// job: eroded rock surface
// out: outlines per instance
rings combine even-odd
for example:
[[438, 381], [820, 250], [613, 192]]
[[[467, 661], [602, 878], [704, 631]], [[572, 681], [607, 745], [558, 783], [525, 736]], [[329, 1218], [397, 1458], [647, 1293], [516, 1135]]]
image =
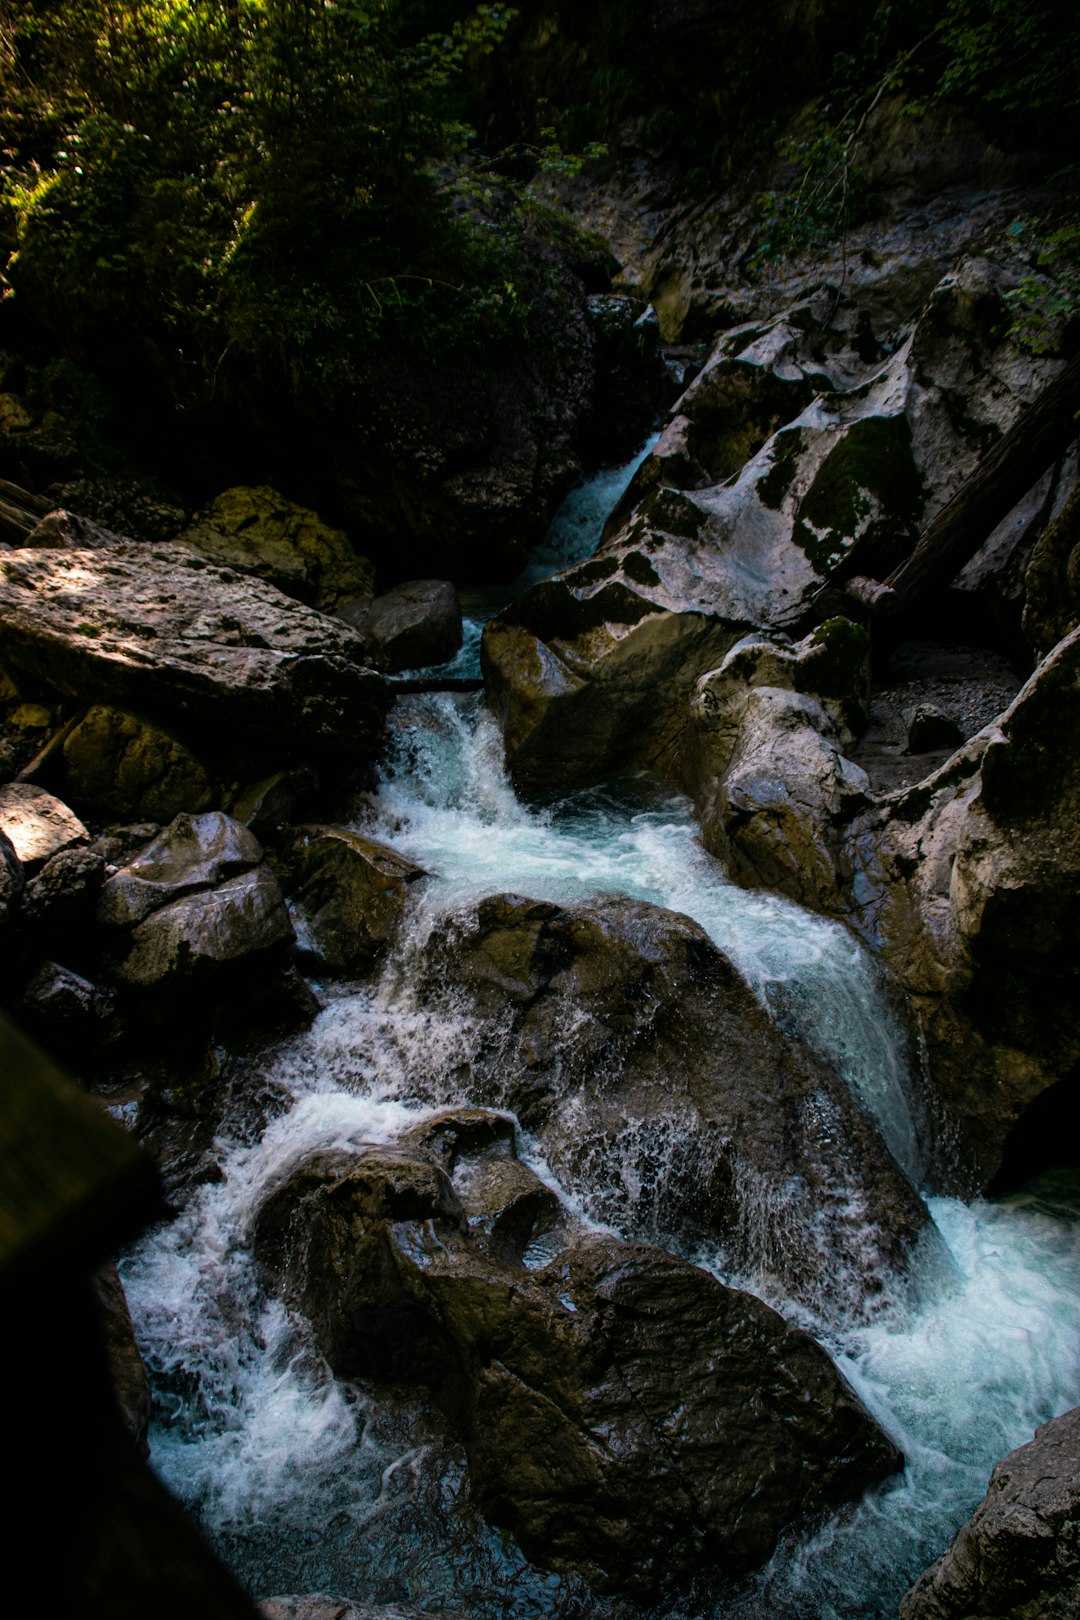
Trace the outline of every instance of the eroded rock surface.
[[19, 862], [35, 871], [58, 852], [88, 840], [87, 829], [69, 806], [55, 796], [31, 783], [13, 782], [0, 787], [0, 829], [9, 841]]
[[[641, 468], [596, 556], [530, 589], [486, 629], [483, 654], [486, 679], [505, 731], [509, 765], [520, 786], [533, 791], [640, 762], [679, 777], [686, 696], [746, 631], [798, 626], [827, 581], [860, 573], [881, 579], [910, 552], [919, 533], [1062, 363], [1027, 356], [1005, 338], [1010, 273], [982, 259], [968, 259], [939, 283], [913, 327], [878, 341], [868, 311], [820, 290], [786, 313], [726, 331]], [[1007, 523], [1009, 544], [990, 536], [987, 556], [970, 564], [969, 589], [982, 591], [1034, 544], [1046, 502], [1025, 524]]]
[[1080, 1610], [1080, 1408], [1075, 1408], [1038, 1429], [1033, 1440], [1013, 1451], [994, 1467], [985, 1499], [936, 1564], [928, 1569], [900, 1604], [900, 1620], [1071, 1620]]
[[666, 1242], [674, 1234], [719, 1240], [734, 1267], [779, 1278], [788, 1292], [832, 1311], [860, 1312], [903, 1266], [927, 1219], [924, 1207], [882, 1141], [875, 1124], [829, 1064], [780, 1030], [702, 928], [685, 916], [616, 896], [586, 905], [557, 905], [506, 894], [483, 900], [433, 933], [421, 969], [421, 995], [464, 1001], [485, 1022], [469, 1067], [475, 1095], [485, 1103], [514, 1109], [565, 1186], [589, 1189], [590, 1209], [625, 1232]]
[[377, 667], [388, 672], [400, 672], [410, 668], [443, 663], [452, 657], [462, 643], [462, 614], [457, 590], [452, 581], [433, 579], [406, 582], [379, 596], [343, 604], [339, 614], [363, 635]]
[[[1080, 630], [1074, 630], [1042, 663], [1004, 713], [956, 753], [929, 779], [895, 795], [856, 821], [850, 839], [852, 917], [906, 990], [922, 1028], [934, 1096], [939, 1108], [937, 1174], [954, 1182], [984, 1184], [1000, 1170], [1010, 1135], [1028, 1106], [1053, 1087], [1065, 1120], [1076, 1090], [1080, 1044], [1074, 981], [1080, 934]], [[1047, 1120], [1043, 1163], [1053, 1163], [1063, 1145]]]
[[[321, 1348], [337, 1371], [427, 1386], [466, 1440], [474, 1500], [488, 1517], [512, 1530], [529, 1557], [550, 1568], [579, 1570], [601, 1589], [628, 1587], [646, 1591], [705, 1562], [746, 1569], [766, 1558], [782, 1526], [813, 1507], [842, 1499], [894, 1469], [900, 1460], [817, 1345], [757, 1300], [656, 1249], [576, 1234], [554, 1257], [530, 1270], [528, 1244], [515, 1255], [496, 1212], [511, 1215], [531, 1181], [542, 1220], [542, 1185], [509, 1155], [496, 1125], [494, 1153], [460, 1152], [450, 1159], [453, 1177], [434, 1162], [389, 1149], [318, 1156], [301, 1164], [264, 1205], [255, 1241], [292, 1300], [309, 1314]], [[463, 1130], [475, 1143], [479, 1124], [472, 1109]], [[435, 1143], [446, 1144], [447, 1120]]]

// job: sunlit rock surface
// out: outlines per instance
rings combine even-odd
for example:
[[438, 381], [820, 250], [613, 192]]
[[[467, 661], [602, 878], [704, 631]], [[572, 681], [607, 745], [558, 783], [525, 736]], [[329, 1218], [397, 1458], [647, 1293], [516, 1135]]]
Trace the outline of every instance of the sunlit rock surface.
[[366, 755], [379, 743], [388, 698], [381, 677], [363, 666], [364, 643], [342, 623], [302, 606], [261, 580], [246, 578], [175, 546], [126, 544], [99, 551], [13, 551], [0, 556], [0, 620], [7, 662], [64, 693], [146, 714], [239, 755], [279, 761], [284, 747], [308, 754], [331, 750], [348, 758]]

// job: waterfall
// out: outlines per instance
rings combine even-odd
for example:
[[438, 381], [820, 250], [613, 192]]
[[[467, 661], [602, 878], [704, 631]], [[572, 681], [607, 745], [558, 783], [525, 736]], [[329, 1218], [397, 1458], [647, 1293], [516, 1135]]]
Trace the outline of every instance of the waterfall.
[[[508, 890], [565, 904], [615, 892], [684, 912], [699, 923], [780, 1022], [839, 1066], [910, 1177], [920, 1178], [918, 1141], [909, 1106], [904, 1038], [871, 961], [845, 929], [779, 898], [737, 889], [699, 845], [689, 803], [644, 775], [536, 808], [519, 803], [505, 775], [499, 733], [478, 698], [443, 693], [397, 704], [393, 741], [378, 788], [355, 806], [356, 823], [426, 869], [402, 943], [376, 982], [323, 988], [325, 1006], [310, 1030], [255, 1060], [252, 1086], [273, 1099], [257, 1141], [248, 1121], [227, 1119], [219, 1155], [224, 1179], [199, 1190], [175, 1222], [146, 1236], [122, 1271], [157, 1395], [151, 1459], [170, 1486], [200, 1514], [213, 1540], [254, 1592], [329, 1591], [479, 1615], [641, 1615], [633, 1603], [596, 1598], [581, 1582], [540, 1572], [469, 1510], [460, 1448], [448, 1441], [421, 1400], [408, 1409], [331, 1378], [303, 1325], [267, 1294], [250, 1252], [250, 1221], [264, 1194], [311, 1151], [393, 1141], [437, 1102], [469, 1101], [467, 1059], [478, 1037], [475, 1015], [448, 1002], [436, 1013], [415, 1004], [405, 980], [410, 955], [444, 916], [481, 895]], [[948, 1258], [867, 1323], [819, 1322], [830, 1352], [908, 1458], [905, 1474], [810, 1533], [790, 1533], [766, 1569], [738, 1584], [708, 1576], [648, 1607], [651, 1616], [745, 1620], [764, 1612], [797, 1620], [865, 1620], [894, 1614], [899, 1597], [982, 1496], [991, 1465], [1046, 1419], [1080, 1400], [1080, 1231], [1076, 1185], [1062, 1177], [999, 1204], [931, 1199], [930, 1208]], [[559, 1190], [585, 1219], [597, 1216], [585, 1184]], [[523, 1154], [547, 1180], [552, 1172], [526, 1139]]]

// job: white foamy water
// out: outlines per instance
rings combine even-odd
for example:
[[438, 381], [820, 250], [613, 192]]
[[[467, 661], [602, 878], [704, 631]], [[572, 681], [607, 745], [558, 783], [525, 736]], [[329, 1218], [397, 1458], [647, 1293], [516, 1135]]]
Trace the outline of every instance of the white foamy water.
[[[175, 1223], [149, 1236], [125, 1266], [125, 1284], [158, 1392], [152, 1458], [170, 1485], [199, 1511], [218, 1544], [256, 1592], [320, 1590], [491, 1617], [513, 1614], [637, 1615], [634, 1605], [597, 1599], [577, 1584], [536, 1571], [463, 1506], [461, 1452], [441, 1441], [423, 1413], [403, 1413], [330, 1378], [302, 1325], [267, 1294], [250, 1254], [251, 1223], [260, 1202], [308, 1152], [392, 1141], [432, 1104], [468, 1100], [468, 1063], [479, 1033], [469, 1015], [417, 1006], [393, 961], [379, 984], [336, 992], [312, 1028], [265, 1061], [276, 1112], [257, 1143], [244, 1126], [220, 1146], [224, 1181], [201, 1189]], [[897, 1300], [858, 1328], [836, 1322], [823, 1328], [831, 1351], [908, 1458], [905, 1473], [809, 1536], [790, 1538], [765, 1570], [743, 1584], [697, 1582], [691, 1600], [673, 1593], [647, 1611], [653, 1616], [749, 1620], [765, 1613], [791, 1620], [868, 1620], [895, 1615], [897, 1599], [982, 1497], [991, 1465], [1048, 1418], [1080, 1401], [1080, 1231], [1075, 1187], [1060, 1186], [998, 1204], [930, 1201], [948, 1264], [936, 1263], [906, 1301]], [[520, 805], [506, 779], [498, 733], [477, 699], [439, 695], [398, 704], [396, 744], [379, 790], [358, 807], [358, 822], [428, 870], [411, 924], [413, 941], [455, 907], [504, 890], [565, 903], [619, 892], [693, 916], [787, 1027], [833, 1058], [873, 1114], [897, 1158], [917, 1180], [921, 1157], [909, 1106], [904, 1041], [871, 963], [846, 931], [782, 900], [736, 889], [699, 846], [687, 802], [643, 778], [539, 808]], [[568, 1200], [587, 1212], [588, 1188], [568, 1188]]]
[[607, 519], [660, 435], [653, 431], [632, 458], [621, 464], [603, 468], [580, 481], [568, 494], [554, 516], [542, 544], [534, 549], [522, 573], [508, 586], [474, 589], [463, 594], [463, 643], [453, 658], [444, 664], [404, 671], [406, 677], [427, 677], [480, 678], [480, 644], [485, 623], [529, 587], [560, 569], [591, 556], [600, 542]]

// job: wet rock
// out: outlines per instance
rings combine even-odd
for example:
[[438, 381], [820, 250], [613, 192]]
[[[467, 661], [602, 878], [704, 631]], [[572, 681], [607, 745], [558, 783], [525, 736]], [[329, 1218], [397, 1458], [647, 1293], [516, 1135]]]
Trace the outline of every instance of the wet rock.
[[462, 643], [462, 620], [460, 600], [453, 582], [433, 579], [407, 582], [379, 596], [342, 605], [340, 615], [365, 637], [374, 665], [381, 670], [394, 673], [412, 668], [443, 663], [453, 657]]
[[196, 515], [192, 525], [177, 536], [177, 543], [220, 565], [262, 578], [287, 594], [328, 612], [344, 600], [371, 590], [374, 575], [371, 563], [356, 553], [343, 532], [323, 523], [315, 512], [289, 501], [268, 486], [240, 486], [226, 490]]
[[194, 891], [210, 888], [223, 880], [256, 866], [263, 858], [262, 846], [245, 826], [221, 812], [214, 811], [195, 816], [182, 814], [142, 848], [132, 861], [110, 878], [100, 899], [99, 920], [106, 926], [135, 926], [156, 909]]
[[292, 930], [277, 881], [266, 868], [261, 867], [222, 882], [216, 888], [187, 895], [156, 910], [134, 928], [126, 949], [112, 951], [112, 975], [120, 983], [144, 989], [183, 984], [223, 966], [249, 959], [291, 939]]
[[0, 831], [5, 834], [22, 864], [31, 872], [39, 868], [52, 856], [73, 845], [86, 842], [89, 835], [84, 825], [69, 807], [55, 796], [29, 783], [13, 782], [0, 787]]
[[407, 905], [409, 886], [425, 875], [422, 870], [387, 847], [341, 826], [308, 826], [296, 830], [276, 857], [282, 871], [300, 947], [321, 968], [333, 973], [354, 974], [370, 971], [399, 926]]
[[235, 768], [240, 760], [279, 764], [282, 748], [295, 749], [301, 757], [329, 750], [349, 758], [368, 755], [380, 740], [388, 698], [382, 678], [362, 665], [364, 649], [356, 635], [339, 622], [300, 605], [258, 579], [245, 578], [176, 546], [126, 543], [103, 551], [12, 551], [0, 558], [0, 619], [8, 662], [64, 692], [148, 716], [187, 735], [198, 729], [204, 747], [225, 752]]
[[493, 1255], [473, 1230], [446, 1174], [433, 1165], [381, 1150], [303, 1164], [266, 1204], [255, 1234], [261, 1251], [279, 1270], [288, 1296], [310, 1315], [321, 1348], [339, 1372], [423, 1384], [434, 1392], [466, 1441], [474, 1500], [488, 1517], [512, 1530], [530, 1558], [555, 1569], [579, 1569], [600, 1589], [631, 1587], [645, 1592], [706, 1562], [744, 1570], [767, 1557], [782, 1527], [805, 1511], [842, 1499], [897, 1467], [899, 1459], [820, 1349], [759, 1301], [656, 1249], [595, 1239], [579, 1241], [533, 1273]]
[[257, 1606], [264, 1620], [473, 1620], [473, 1611], [441, 1609], [438, 1617], [430, 1611], [399, 1604], [373, 1605], [319, 1594], [281, 1596], [265, 1599]]
[[1080, 1611], [1080, 1408], [1075, 1408], [1038, 1429], [1034, 1439], [1010, 1453], [992, 1472], [987, 1494], [971, 1519], [962, 1527], [944, 1555], [921, 1578], [900, 1604], [900, 1620], [1068, 1620]]
[[88, 847], [93, 851], [102, 855], [108, 865], [114, 868], [124, 866], [160, 832], [160, 826], [154, 822], [144, 822], [122, 826], [114, 825], [107, 827], [92, 840]]
[[135, 1339], [123, 1286], [115, 1265], [109, 1264], [98, 1269], [90, 1278], [114, 1396], [123, 1424], [144, 1457], [149, 1455], [147, 1436], [151, 1413], [151, 1395], [148, 1378]]
[[29, 978], [19, 999], [19, 1015], [49, 1050], [58, 1053], [83, 1072], [94, 1065], [116, 1032], [114, 999], [110, 993], [68, 967], [51, 960], [41, 963]]
[[120, 983], [144, 989], [160, 985], [178, 986], [222, 968], [268, 951], [292, 937], [292, 930], [276, 878], [261, 861], [262, 848], [247, 828], [219, 811], [196, 816], [181, 815], [103, 886], [97, 919], [113, 936], [108, 945], [112, 974]]
[[[1041, 664], [1008, 708], [924, 781], [896, 794], [854, 822], [848, 845], [853, 919], [909, 996], [925, 1047], [936, 1125], [934, 1170], [942, 1185], [963, 1189], [985, 1184], [1001, 1170], [1011, 1132], [1022, 1127], [1026, 1110], [1056, 1087], [1066, 1116], [1080, 1061], [1080, 1033], [1075, 1014], [1074, 966], [1080, 944], [1080, 701], [1080, 631], [1073, 631]], [[1060, 1162], [1061, 1128], [1045, 1121], [1042, 1167]]]
[[285, 823], [302, 819], [298, 812], [305, 799], [311, 796], [318, 787], [318, 777], [310, 768], [304, 767], [297, 770], [279, 771], [254, 783], [241, 787], [227, 806], [230, 814], [259, 835], [273, 831]]
[[206, 808], [215, 796], [214, 784], [206, 768], [180, 740], [150, 722], [115, 707], [94, 704], [63, 742], [64, 788], [73, 803], [96, 818], [168, 821], [182, 811], [195, 812]]
[[882, 1141], [877, 1128], [830, 1066], [777, 1027], [726, 958], [690, 918], [621, 897], [564, 907], [514, 896], [494, 896], [447, 922], [430, 937], [420, 975], [420, 995], [437, 1000], [448, 982], [485, 1023], [469, 1065], [474, 1095], [491, 1106], [513, 1108], [564, 1185], [588, 1191], [590, 1214], [648, 1239], [719, 1240], [734, 1267], [777, 1277], [792, 1294], [834, 1311], [861, 1313], [904, 1262], [927, 1220], [924, 1208]]
[[964, 742], [964, 735], [956, 721], [932, 704], [920, 704], [907, 715], [907, 752], [914, 754], [928, 753], [940, 749], [954, 750]]

